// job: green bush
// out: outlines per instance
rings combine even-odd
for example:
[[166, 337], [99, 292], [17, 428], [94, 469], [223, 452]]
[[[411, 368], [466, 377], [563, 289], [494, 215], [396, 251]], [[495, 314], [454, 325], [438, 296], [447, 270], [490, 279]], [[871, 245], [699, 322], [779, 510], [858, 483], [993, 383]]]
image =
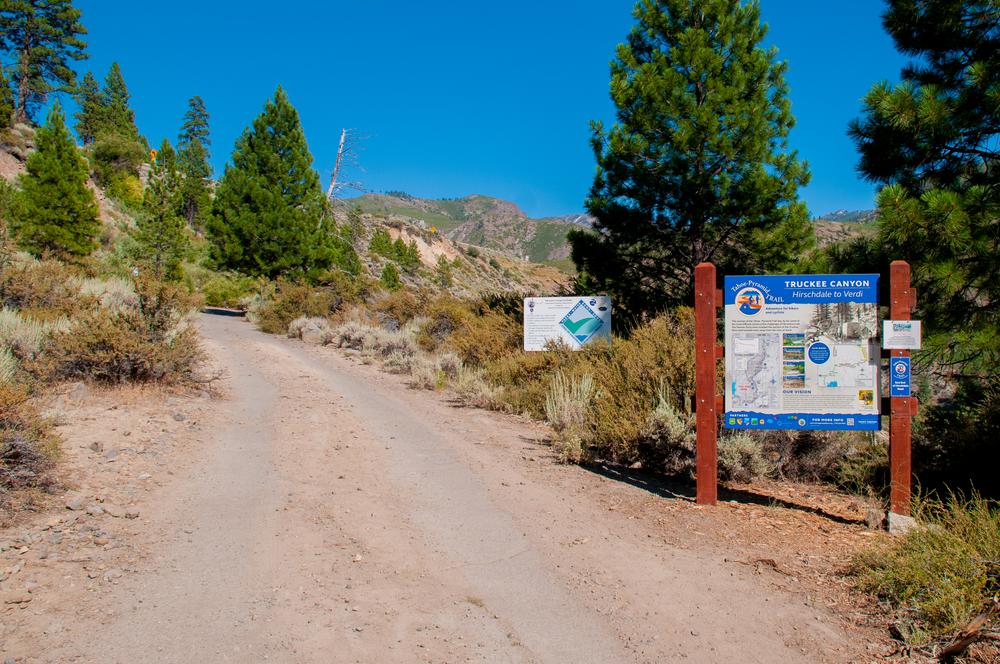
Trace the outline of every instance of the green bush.
[[966, 625], [1000, 590], [1000, 504], [974, 494], [968, 499], [953, 493], [943, 502], [918, 497], [914, 502], [914, 515], [920, 525], [903, 537], [861, 553], [854, 562], [853, 570], [862, 589], [874, 593], [898, 611], [897, 624], [909, 643], [922, 644], [936, 637], [947, 635]]
[[217, 273], [210, 277], [201, 285], [200, 290], [205, 299], [205, 303], [210, 306], [236, 308], [240, 307], [243, 300], [255, 292], [257, 281], [253, 278], [236, 274], [224, 273]]

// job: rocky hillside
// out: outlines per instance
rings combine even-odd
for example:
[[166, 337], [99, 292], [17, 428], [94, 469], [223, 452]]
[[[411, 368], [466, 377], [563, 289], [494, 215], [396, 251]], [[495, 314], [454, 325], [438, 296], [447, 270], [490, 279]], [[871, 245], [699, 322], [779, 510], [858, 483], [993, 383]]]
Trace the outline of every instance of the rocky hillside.
[[458, 199], [421, 199], [398, 191], [382, 194], [370, 194], [346, 201], [347, 205], [359, 205], [366, 213], [383, 216], [387, 219], [407, 222], [429, 230], [436, 230], [450, 240], [498, 251], [511, 257], [536, 263], [564, 265], [570, 256], [565, 234], [574, 227], [590, 225], [590, 217], [581, 214], [534, 219], [529, 217], [514, 203], [483, 195], [473, 195]]

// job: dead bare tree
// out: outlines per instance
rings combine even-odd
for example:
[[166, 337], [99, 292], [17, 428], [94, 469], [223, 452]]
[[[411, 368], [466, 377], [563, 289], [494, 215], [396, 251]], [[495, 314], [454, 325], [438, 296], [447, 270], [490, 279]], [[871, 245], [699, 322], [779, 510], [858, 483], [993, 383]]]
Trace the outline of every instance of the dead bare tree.
[[353, 130], [344, 128], [341, 133], [337, 155], [329, 186], [326, 194], [329, 201], [334, 201], [343, 191], [352, 190], [365, 192], [363, 185], [357, 181], [341, 180], [342, 171], [352, 166], [358, 168], [359, 143], [367, 137], [357, 135]]

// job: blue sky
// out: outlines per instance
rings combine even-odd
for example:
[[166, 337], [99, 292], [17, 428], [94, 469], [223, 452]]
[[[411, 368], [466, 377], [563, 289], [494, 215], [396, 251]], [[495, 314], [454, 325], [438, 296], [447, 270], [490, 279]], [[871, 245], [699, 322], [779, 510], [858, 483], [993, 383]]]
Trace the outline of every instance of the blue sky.
[[[587, 125], [591, 119], [612, 120], [614, 111], [608, 95], [608, 62], [632, 25], [632, 0], [509, 0], [505, 3], [371, 0], [367, 2], [287, 2], [282, 13], [273, 2], [213, 0], [134, 3], [105, 0], [78, 0], [89, 34], [91, 60], [80, 64], [102, 79], [113, 61], [119, 61], [131, 92], [140, 130], [154, 143], [175, 138], [190, 95], [202, 95], [212, 116], [213, 162], [219, 175], [237, 138], [281, 83], [298, 109], [319, 171], [326, 181], [334, 163], [340, 129], [348, 126], [367, 138], [359, 142], [359, 168], [349, 174], [372, 191], [401, 190], [423, 197], [456, 197], [479, 192], [515, 201], [532, 217], [581, 211], [595, 169]], [[813, 213], [872, 207], [873, 188], [855, 175], [856, 153], [845, 133], [847, 122], [858, 114], [861, 98], [877, 79], [896, 80], [902, 61], [879, 24], [883, 3], [876, 0], [844, 0], [834, 3], [793, 0], [761, 0], [763, 19], [771, 26], [768, 40], [790, 64], [788, 78], [797, 125], [790, 140], [813, 169], [813, 181], [802, 194]]]

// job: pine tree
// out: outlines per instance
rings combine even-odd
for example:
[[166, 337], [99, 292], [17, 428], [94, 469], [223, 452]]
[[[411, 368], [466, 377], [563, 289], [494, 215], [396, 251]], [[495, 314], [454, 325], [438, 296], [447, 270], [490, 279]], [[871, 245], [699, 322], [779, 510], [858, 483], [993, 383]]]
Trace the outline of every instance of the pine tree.
[[138, 260], [147, 265], [158, 279], [176, 280], [181, 276], [180, 267], [190, 245], [183, 218], [179, 213], [181, 197], [181, 178], [178, 168], [176, 154], [169, 142], [164, 140], [158, 152], [156, 162], [151, 172], [144, 198], [143, 212], [138, 217], [134, 237], [139, 254]]
[[135, 122], [135, 115], [129, 104], [130, 95], [119, 65], [113, 62], [105, 81], [104, 85], [88, 119], [94, 125], [88, 129], [94, 135], [90, 148], [95, 178], [105, 189], [109, 195], [134, 206], [142, 206], [141, 184], [138, 179], [140, 167], [149, 160], [149, 148], [145, 138], [141, 136]]
[[14, 95], [9, 81], [4, 71], [2, 66], [0, 66], [0, 129], [9, 127], [12, 121], [14, 112]]
[[384, 267], [381, 273], [380, 282], [387, 290], [392, 291], [399, 290], [402, 286], [399, 272], [394, 263], [388, 262]]
[[86, 185], [87, 175], [86, 163], [80, 154], [65, 124], [65, 117], [58, 102], [50, 112], [45, 126], [36, 133], [37, 149], [27, 161], [26, 172], [22, 177], [21, 209], [13, 229], [20, 245], [37, 257], [47, 253], [66, 259], [89, 255], [97, 246], [96, 239], [102, 229], [94, 194]]
[[75, 116], [76, 120], [76, 132], [85, 146], [93, 144], [97, 137], [101, 132], [104, 123], [106, 104], [104, 97], [98, 82], [92, 72], [87, 72], [76, 94], [79, 111]]
[[593, 231], [571, 232], [572, 256], [580, 272], [582, 288], [613, 293], [618, 308], [637, 316], [692, 301], [693, 269], [701, 261], [715, 262], [725, 274], [787, 270], [813, 240], [807, 209], [797, 198], [797, 189], [809, 181], [808, 169], [786, 145], [793, 123], [784, 75], [787, 65], [775, 61], [776, 51], [760, 47], [766, 32], [756, 0], [745, 4], [737, 0], [641, 0], [633, 10], [637, 23], [611, 63], [611, 96], [617, 108], [617, 123], [607, 132], [599, 121], [592, 124], [592, 144], [599, 167], [586, 206], [596, 220]]
[[[864, 116], [851, 125], [850, 132], [861, 153], [860, 171], [870, 180], [884, 186], [878, 197], [879, 233], [871, 248], [856, 255], [910, 260], [920, 296], [919, 310], [925, 322], [925, 354], [953, 372], [975, 375], [994, 372], [1000, 357], [1000, 248], [997, 227], [1000, 211], [1000, 5], [990, 0], [890, 0], [882, 21], [900, 51], [914, 59], [902, 72], [902, 82], [894, 86], [884, 82], [875, 85], [865, 99]], [[861, 266], [867, 269], [883, 269], [885, 264]]]
[[80, 37], [87, 32], [80, 21], [81, 12], [73, 6], [71, 0], [0, 0], [0, 29], [4, 50], [12, 53], [16, 61], [13, 67], [13, 80], [17, 91], [12, 121], [17, 122], [29, 122], [36, 107], [45, 101], [52, 92], [73, 93], [76, 81], [75, 74], [69, 62], [87, 59], [86, 44]]
[[181, 207], [188, 224], [193, 228], [203, 228], [211, 207], [211, 192], [210, 183], [212, 171], [209, 161], [210, 157], [208, 149], [210, 145], [209, 116], [203, 100], [198, 96], [190, 98], [188, 111], [186, 112], [178, 141], [180, 170], [183, 176]]
[[130, 106], [130, 95], [119, 65], [116, 61], [111, 66], [105, 80], [102, 96], [105, 107], [103, 120], [99, 128], [99, 133], [110, 133], [133, 140], [139, 143], [145, 143], [141, 137], [135, 122], [135, 115]]
[[275, 277], [282, 274], [309, 275], [329, 267], [334, 256], [334, 244], [325, 213], [325, 201], [297, 113], [280, 87], [261, 113], [238, 139], [232, 157], [219, 183], [207, 231], [213, 245], [212, 255], [219, 266], [256, 276]]

